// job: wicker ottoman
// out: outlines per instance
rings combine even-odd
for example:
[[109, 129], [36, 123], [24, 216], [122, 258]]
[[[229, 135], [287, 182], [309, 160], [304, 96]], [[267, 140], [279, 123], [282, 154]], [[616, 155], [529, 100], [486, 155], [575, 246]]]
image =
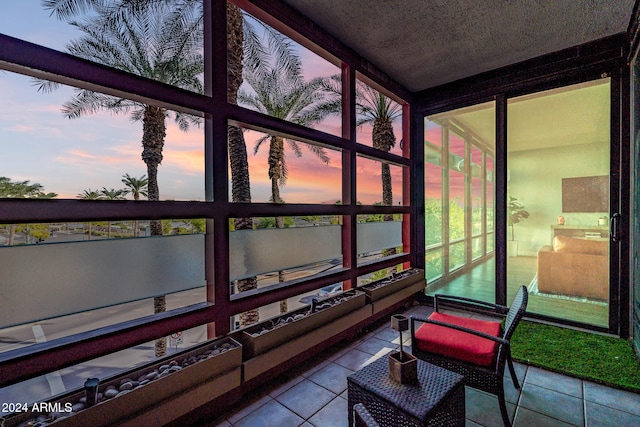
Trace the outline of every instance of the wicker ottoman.
[[418, 383], [411, 385], [399, 383], [389, 377], [387, 356], [382, 358], [348, 376], [348, 408], [349, 426], [352, 426], [352, 413], [354, 405], [362, 403], [381, 427], [428, 426], [465, 426], [465, 401], [464, 380], [462, 376], [418, 359]]

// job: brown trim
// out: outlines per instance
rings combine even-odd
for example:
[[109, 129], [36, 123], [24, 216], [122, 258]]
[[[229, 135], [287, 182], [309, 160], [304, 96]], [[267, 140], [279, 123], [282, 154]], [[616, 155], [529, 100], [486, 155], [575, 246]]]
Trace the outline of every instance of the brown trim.
[[2, 371], [0, 378], [0, 388], [63, 368], [104, 355], [106, 349], [111, 353], [150, 341], [161, 336], [167, 336], [174, 332], [191, 328], [208, 323], [215, 308], [205, 303], [195, 305], [129, 321], [106, 327], [6, 352], [0, 354], [0, 364]]

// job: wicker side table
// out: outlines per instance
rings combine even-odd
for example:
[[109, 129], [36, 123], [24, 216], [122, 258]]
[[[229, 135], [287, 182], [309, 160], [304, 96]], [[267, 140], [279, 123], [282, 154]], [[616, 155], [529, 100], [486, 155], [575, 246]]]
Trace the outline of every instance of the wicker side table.
[[353, 406], [358, 403], [362, 403], [381, 427], [428, 426], [465, 426], [465, 401], [464, 380], [462, 376], [418, 359], [418, 382], [414, 384], [402, 384], [390, 378], [388, 372], [388, 362], [385, 356], [349, 376], [348, 377], [348, 401], [349, 423], [351, 427]]

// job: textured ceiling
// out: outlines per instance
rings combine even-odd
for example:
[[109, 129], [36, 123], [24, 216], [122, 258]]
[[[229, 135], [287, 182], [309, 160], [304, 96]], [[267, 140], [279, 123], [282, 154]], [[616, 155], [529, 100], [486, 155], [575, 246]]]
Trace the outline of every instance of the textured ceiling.
[[634, 0], [431, 0], [283, 0], [299, 11], [411, 91], [418, 91], [539, 56], [626, 31], [633, 10]]

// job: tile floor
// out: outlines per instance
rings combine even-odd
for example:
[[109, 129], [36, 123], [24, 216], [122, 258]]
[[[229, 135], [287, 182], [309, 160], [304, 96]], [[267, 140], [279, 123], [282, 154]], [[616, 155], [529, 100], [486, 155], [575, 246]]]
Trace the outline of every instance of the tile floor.
[[[363, 366], [397, 348], [399, 344], [399, 336], [386, 321], [378, 326], [370, 328], [356, 340], [338, 345], [247, 395], [233, 410], [197, 427], [262, 427], [294, 427], [348, 427], [347, 416], [347, 376]], [[521, 390], [515, 389], [509, 377], [505, 378], [507, 406], [515, 427], [532, 426], [640, 426], [640, 395], [561, 375], [521, 364], [516, 364], [517, 375], [521, 384]], [[466, 426], [502, 426], [497, 397], [466, 387]], [[414, 305], [405, 315], [428, 315], [432, 308]], [[409, 333], [404, 333], [403, 342], [409, 344]]]

